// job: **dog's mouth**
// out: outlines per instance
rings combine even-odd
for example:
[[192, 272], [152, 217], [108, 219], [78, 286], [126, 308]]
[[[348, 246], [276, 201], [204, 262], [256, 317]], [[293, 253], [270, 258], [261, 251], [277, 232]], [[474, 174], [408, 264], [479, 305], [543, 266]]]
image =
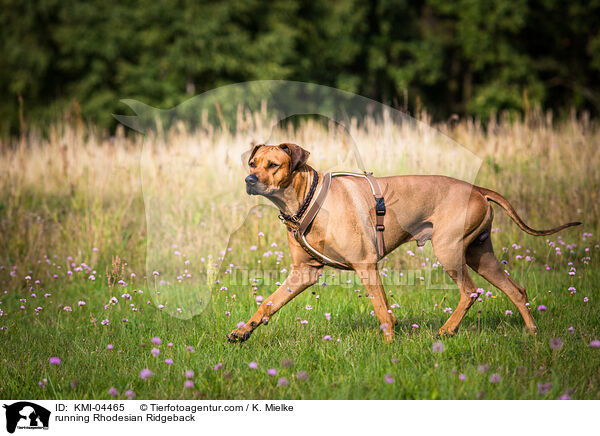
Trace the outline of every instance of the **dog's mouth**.
[[259, 182], [258, 183], [252, 184], [246, 184], [246, 190], [247, 194], [252, 195], [265, 195], [265, 194], [267, 190], [265, 185]]
[[270, 188], [266, 185], [263, 184], [259, 182], [259, 183], [251, 185], [252, 184], [246, 184], [246, 190], [247, 194], [252, 195], [260, 195], [267, 196], [272, 195], [279, 190], [276, 188]]

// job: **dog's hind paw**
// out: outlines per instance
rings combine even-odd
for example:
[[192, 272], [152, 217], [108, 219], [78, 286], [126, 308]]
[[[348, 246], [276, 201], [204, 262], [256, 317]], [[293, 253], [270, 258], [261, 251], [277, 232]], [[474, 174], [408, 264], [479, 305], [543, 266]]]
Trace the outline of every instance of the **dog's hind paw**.
[[438, 331], [437, 335], [436, 333], [436, 338], [450, 338], [455, 336], [456, 332], [456, 330], [453, 331], [448, 329], [442, 328], [441, 327]]

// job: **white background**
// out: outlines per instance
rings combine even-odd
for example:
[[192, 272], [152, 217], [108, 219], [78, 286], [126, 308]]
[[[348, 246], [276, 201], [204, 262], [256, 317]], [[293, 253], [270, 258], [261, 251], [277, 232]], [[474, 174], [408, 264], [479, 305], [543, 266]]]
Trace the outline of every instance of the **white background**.
[[[594, 401], [280, 401], [153, 401], [40, 401], [30, 400], [52, 411], [48, 431], [17, 429], [14, 435], [108, 435], [169, 434], [175, 432], [179, 435], [253, 435], [257, 436], [288, 435], [314, 436], [319, 435], [379, 435], [383, 433], [393, 435], [501, 435], [522, 435], [528, 433], [535, 435], [583, 435], [600, 434], [600, 427], [597, 420], [598, 402]], [[63, 413], [56, 411], [56, 404], [66, 404], [71, 414], [87, 415], [95, 412], [72, 412], [75, 403], [84, 404], [125, 404], [125, 412], [103, 412], [109, 415], [117, 413], [133, 415], [158, 412], [140, 412], [141, 404], [204, 405], [237, 405], [258, 404], [262, 412], [196, 412], [196, 423], [117, 422], [99, 423], [91, 420], [89, 424], [82, 422], [56, 422], [55, 417]], [[293, 412], [264, 412], [266, 403], [293, 406]], [[0, 434], [6, 434], [6, 421], [4, 409], [0, 409]], [[186, 412], [159, 412], [166, 415], [173, 413], [182, 414]], [[0, 401], [0, 404], [11, 404], [15, 401]], [[18, 425], [26, 425], [22, 419]]]

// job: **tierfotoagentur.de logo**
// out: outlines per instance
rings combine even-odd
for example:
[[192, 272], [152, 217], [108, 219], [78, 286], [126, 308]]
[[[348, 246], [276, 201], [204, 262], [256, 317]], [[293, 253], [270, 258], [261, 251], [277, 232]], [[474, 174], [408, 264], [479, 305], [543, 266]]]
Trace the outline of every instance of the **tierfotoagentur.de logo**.
[[45, 408], [34, 403], [22, 401], [23, 402], [17, 402], [10, 405], [4, 404], [6, 416], [6, 429], [10, 434], [14, 433], [16, 429], [42, 429], [47, 430], [49, 427], [49, 421], [51, 412]]

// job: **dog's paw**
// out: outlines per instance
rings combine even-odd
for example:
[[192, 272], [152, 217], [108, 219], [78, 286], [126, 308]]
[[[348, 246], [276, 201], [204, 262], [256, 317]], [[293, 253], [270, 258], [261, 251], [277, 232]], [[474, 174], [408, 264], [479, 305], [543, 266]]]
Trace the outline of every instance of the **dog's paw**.
[[534, 327], [526, 327], [525, 329], [527, 332], [528, 333], [533, 336], [536, 336], [538, 332], [538, 330], [536, 326], [532, 326]]
[[394, 338], [395, 339], [393, 334], [388, 332], [385, 332], [383, 336], [383, 339], [384, 343], [389, 344], [394, 342]]
[[227, 340], [231, 343], [240, 343], [245, 341], [249, 339], [251, 332], [243, 332], [243, 333], [238, 330], [234, 330], [229, 334], [227, 336]]
[[453, 337], [456, 333], [456, 331], [452, 331], [447, 329], [439, 329], [439, 330], [436, 336], [438, 338], [449, 338]]

